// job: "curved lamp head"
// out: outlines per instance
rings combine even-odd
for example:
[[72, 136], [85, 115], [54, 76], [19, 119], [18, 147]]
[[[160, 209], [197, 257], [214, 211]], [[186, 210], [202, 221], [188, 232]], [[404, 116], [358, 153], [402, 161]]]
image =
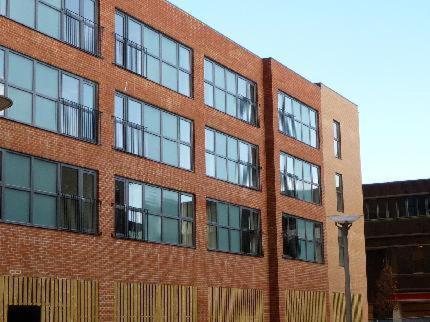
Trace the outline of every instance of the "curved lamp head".
[[2, 95], [0, 95], [0, 111], [2, 111], [6, 109], [11, 107], [13, 105], [13, 101], [7, 97]]
[[329, 216], [329, 219], [337, 224], [341, 224], [339, 225], [346, 224], [351, 224], [356, 221], [362, 216], [358, 215], [332, 215], [334, 216]]

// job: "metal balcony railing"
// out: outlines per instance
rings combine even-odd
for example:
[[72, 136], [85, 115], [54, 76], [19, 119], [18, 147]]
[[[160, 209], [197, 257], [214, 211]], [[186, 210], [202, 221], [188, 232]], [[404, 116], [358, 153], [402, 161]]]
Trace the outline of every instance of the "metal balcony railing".
[[66, 230], [79, 232], [83, 233], [94, 234], [98, 233], [98, 208], [99, 202], [95, 199], [63, 194], [59, 195], [60, 201], [60, 208], [58, 214], [58, 228]]

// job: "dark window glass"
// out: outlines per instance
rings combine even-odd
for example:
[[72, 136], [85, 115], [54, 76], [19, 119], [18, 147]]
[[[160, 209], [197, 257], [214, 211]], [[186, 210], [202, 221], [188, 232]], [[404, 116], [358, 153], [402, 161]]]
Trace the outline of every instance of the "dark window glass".
[[257, 255], [261, 254], [261, 250], [260, 245], [261, 241], [260, 220], [259, 212], [251, 209], [208, 199], [206, 205], [208, 228], [208, 248], [210, 249], [234, 253], [253, 255]]
[[387, 200], [385, 199], [380, 199], [376, 202], [378, 202], [378, 217], [379, 219], [383, 219], [387, 218]]
[[418, 214], [418, 208], [417, 199], [414, 197], [409, 197], [411, 198], [407, 198], [408, 210], [408, 215], [411, 217], [417, 216]]
[[340, 212], [344, 212], [344, 206], [343, 187], [343, 178], [341, 174], [335, 174], [336, 195], [337, 197], [337, 211]]
[[390, 198], [388, 199], [387, 200], [387, 217], [392, 219], [397, 218], [397, 200], [394, 198]]
[[428, 211], [427, 212], [428, 207], [427, 203], [428, 201], [428, 196], [417, 196], [418, 211], [418, 215], [422, 216], [427, 215]]
[[334, 147], [334, 154], [336, 158], [341, 158], [341, 140], [340, 123], [336, 121], [333, 121], [333, 129]]
[[406, 202], [407, 204], [407, 198], [405, 198], [401, 197], [403, 198], [398, 198], [397, 205], [398, 203], [398, 213], [399, 217], [406, 217], [408, 216], [407, 211], [407, 207]]

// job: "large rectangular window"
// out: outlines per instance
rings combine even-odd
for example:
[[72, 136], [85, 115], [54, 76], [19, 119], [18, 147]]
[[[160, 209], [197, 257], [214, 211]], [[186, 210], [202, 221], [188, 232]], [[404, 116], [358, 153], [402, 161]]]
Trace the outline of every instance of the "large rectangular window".
[[121, 94], [117, 93], [115, 99], [115, 145], [116, 149], [124, 151], [156, 161], [189, 170], [192, 170], [192, 122], [179, 116]]
[[205, 141], [206, 139], [206, 175], [212, 177], [225, 181], [251, 188], [259, 189], [259, 166], [258, 147], [246, 142], [209, 128], [206, 128]]
[[117, 237], [144, 241], [148, 241], [186, 246], [190, 247], [194, 245], [194, 196], [189, 194], [122, 178], [116, 178], [115, 183], [115, 229]]
[[404, 218], [413, 218], [419, 216], [430, 216], [430, 197], [427, 193], [422, 195], [416, 195], [392, 197], [369, 198], [364, 200], [364, 212], [366, 220], [389, 219]]
[[208, 249], [248, 255], [261, 255], [261, 239], [260, 218], [259, 211], [244, 207], [208, 199], [206, 204], [208, 227]]
[[205, 81], [204, 88], [205, 104], [227, 114], [257, 126], [257, 112], [256, 89], [255, 83], [224, 67], [206, 58], [204, 62], [204, 77]]
[[336, 173], [335, 176], [336, 193], [336, 197], [337, 211], [340, 212], [344, 212], [344, 205], [343, 186], [343, 176], [340, 174]]
[[306, 105], [283, 93], [279, 92], [278, 95], [278, 107], [279, 129], [283, 134], [287, 135], [315, 148], [318, 146], [318, 119], [316, 110]]
[[285, 194], [291, 197], [317, 204], [321, 203], [320, 171], [320, 167], [315, 165], [281, 152], [280, 157], [281, 185], [281, 193]]
[[115, 62], [116, 64], [166, 87], [189, 97], [191, 96], [192, 88], [192, 50], [187, 47], [155, 30], [141, 22], [117, 10], [115, 22]]
[[99, 32], [99, 28], [97, 24], [98, 15], [97, 0], [0, 0], [0, 14], [5, 15], [11, 19], [38, 31], [95, 55], [100, 55]]
[[5, 150], [0, 150], [0, 163], [3, 174], [0, 178], [0, 184], [1, 220], [5, 222], [18, 223], [44, 227], [55, 228], [86, 233], [96, 233], [98, 229], [98, 204], [96, 198], [96, 172], [79, 168]]
[[288, 215], [283, 215], [283, 253], [286, 258], [292, 259], [296, 259], [310, 262], [323, 263], [323, 232], [321, 223], [300, 218]]
[[4, 48], [0, 48], [0, 91], [13, 100], [13, 106], [5, 111], [3, 115], [7, 118], [89, 142], [96, 143], [98, 138], [99, 113], [97, 107], [97, 87], [95, 83], [12, 51]]
[[336, 121], [333, 121], [333, 137], [334, 153], [335, 157], [339, 159], [341, 158], [341, 134], [340, 123]]

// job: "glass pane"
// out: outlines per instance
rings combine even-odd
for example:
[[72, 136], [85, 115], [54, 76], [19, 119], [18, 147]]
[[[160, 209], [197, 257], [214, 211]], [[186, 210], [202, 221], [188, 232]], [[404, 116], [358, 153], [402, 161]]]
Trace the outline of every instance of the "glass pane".
[[307, 254], [306, 259], [309, 261], [315, 261], [315, 255], [314, 242], [307, 242]]
[[191, 62], [190, 56], [190, 51], [187, 49], [181, 46], [179, 48], [179, 66], [184, 69], [188, 71], [192, 70], [191, 69], [190, 65], [191, 66], [190, 62]]
[[[2, 50], [0, 50], [0, 79], [4, 79], [5, 75], [4, 77], [5, 67], [5, 58], [4, 51]], [[5, 0], [1, 0], [3, 1]]]
[[171, 40], [165, 37], [161, 36], [162, 38], [162, 59], [167, 62], [175, 66], [177, 66], [177, 44]]
[[206, 154], [206, 159], [205, 157], [206, 163], [206, 175], [208, 176], [215, 177], [215, 156], [211, 154], [207, 153]]
[[226, 100], [226, 95], [224, 91], [217, 88], [215, 88], [215, 108], [223, 112], [225, 112]]
[[150, 56], [147, 56], [147, 78], [157, 83], [160, 83], [160, 61], [157, 59]]
[[137, 22], [129, 18], [128, 21], [128, 39], [135, 43], [136, 44], [141, 45], [141, 40], [142, 34], [141, 25]]
[[234, 117], [237, 117], [237, 101], [236, 97], [230, 94], [227, 94], [227, 100], [226, 113]]
[[177, 77], [178, 77], [177, 73], [177, 69], [176, 69], [165, 63], [162, 63], [162, 85], [166, 86], [166, 87], [176, 91], [178, 86], [177, 81]]
[[226, 159], [219, 157], [217, 157], [216, 160], [216, 177], [219, 179], [223, 180], [227, 180], [227, 164]]
[[83, 86], [83, 100], [82, 104], [86, 107], [92, 109], [96, 108], [95, 107], [95, 86], [87, 83], [84, 83]]
[[310, 141], [310, 131], [308, 127], [303, 125], [302, 128], [302, 141], [307, 144], [309, 145], [311, 144]]
[[160, 161], [161, 148], [160, 147], [160, 137], [157, 136], [149, 133], [145, 133], [144, 136], [144, 145], [145, 157], [156, 161]]
[[47, 196], [43, 195], [35, 194], [33, 200], [33, 224], [48, 227], [56, 227], [56, 216], [57, 210], [56, 212], [57, 198], [55, 197]]
[[193, 226], [191, 222], [183, 221], [182, 220], [181, 235], [181, 240], [182, 240], [181, 244], [187, 246], [192, 246], [193, 244]]
[[115, 204], [120, 205], [125, 205], [125, 187], [124, 181], [120, 180], [115, 180]]
[[4, 158], [5, 170], [4, 168], [5, 176], [4, 180], [6, 184], [12, 185], [25, 188], [30, 188], [30, 158], [21, 155], [10, 153], [5, 153]]
[[297, 138], [295, 139], [302, 140], [302, 127], [301, 123], [300, 123], [297, 121], [294, 122], [295, 138]]
[[161, 241], [161, 217], [152, 215], [148, 215], [148, 240], [153, 241]]
[[233, 252], [237, 253], [240, 252], [240, 232], [235, 230], [231, 230], [230, 233], [230, 251]]
[[35, 87], [37, 92], [46, 96], [54, 98], [58, 98], [59, 95], [58, 90], [58, 71], [45, 65], [40, 64], [36, 62], [36, 76], [35, 80], [36, 82]]
[[32, 119], [32, 95], [26, 92], [9, 87], [8, 90], [8, 94], [9, 98], [13, 101], [13, 106], [7, 110], [7, 116], [12, 119], [22, 122], [27, 123], [31, 123]]
[[316, 126], [316, 112], [314, 110], [310, 109], [310, 125], [315, 128]]
[[247, 97], [247, 81], [240, 77], [238, 77], [238, 94], [242, 97]]
[[216, 227], [214, 226], [208, 226], [208, 248], [211, 249], [216, 249], [217, 247], [217, 240]]
[[179, 90], [178, 88], [179, 93], [183, 94], [184, 95], [189, 96], [191, 95], [190, 90], [190, 75], [182, 71], [179, 71]]
[[34, 28], [35, 23], [34, 18], [35, 20], [35, 0], [14, 0], [9, 2], [10, 18], [27, 26]]
[[27, 192], [9, 189], [4, 189], [4, 213], [2, 217], [5, 221], [27, 223], [29, 222], [30, 194]]
[[76, 196], [78, 195], [78, 170], [70, 167], [63, 166], [61, 170], [61, 193]]
[[35, 125], [52, 131], [57, 131], [57, 106], [55, 101], [48, 100], [38, 96], [36, 97], [35, 114]]
[[205, 129], [205, 140], [206, 150], [213, 151], [215, 150], [214, 141], [215, 136], [214, 131], [207, 129]]
[[56, 193], [57, 191], [57, 165], [53, 163], [44, 161], [38, 159], [34, 159], [33, 164], [33, 185], [34, 189], [40, 191]]
[[317, 140], [316, 131], [312, 129], [310, 131], [310, 144], [312, 147], [316, 147], [317, 145]]
[[294, 173], [299, 179], [303, 179], [303, 161], [296, 159], [295, 158], [294, 167]]
[[236, 94], [237, 90], [236, 77], [233, 73], [227, 70], [226, 69], [226, 74], [227, 90], [232, 93], [235, 94]]
[[163, 194], [162, 209], [163, 215], [175, 217], [179, 216], [178, 210], [179, 212], [179, 195], [177, 192], [168, 190], [163, 190]]
[[205, 104], [212, 107], [214, 106], [214, 92], [213, 86], [206, 83], [205, 82], [204, 86]]
[[227, 137], [223, 134], [219, 132], [217, 132], [215, 133], [216, 137], [216, 154], [223, 156], [226, 156], [227, 150]]
[[245, 143], [241, 142], [239, 142], [239, 151], [240, 161], [247, 163], [250, 161], [249, 158], [249, 145]]
[[83, 187], [82, 189], [84, 198], [93, 199], [95, 196], [95, 175], [91, 173], [85, 172], [83, 174]]
[[304, 183], [303, 186], [304, 190], [303, 192], [304, 200], [310, 202], [312, 202], [312, 188], [311, 184], [307, 183]]
[[[0, 95], [4, 95], [4, 86], [1, 82], [0, 85]], [[0, 117], [3, 117], [4, 115], [4, 110], [2, 111], [0, 111]]]
[[191, 148], [188, 146], [181, 144], [180, 147], [180, 167], [186, 169], [191, 169]]
[[303, 172], [304, 176], [303, 177], [305, 181], [311, 182], [311, 165], [307, 163], [303, 163]]
[[207, 200], [206, 203], [206, 207], [207, 221], [210, 222], [217, 222], [217, 208], [218, 202], [213, 201], [211, 200]]
[[224, 203], [218, 202], [217, 205], [217, 214], [218, 224], [222, 226], [228, 226], [228, 205]]
[[190, 143], [191, 141], [191, 123], [182, 119], [180, 119], [180, 140], [183, 142]]
[[115, 33], [121, 36], [124, 36], [124, 19], [122, 15], [117, 13], [116, 12], [115, 19]]
[[142, 192], [143, 188], [141, 184], [133, 183], [129, 183], [129, 188], [128, 193], [129, 191], [129, 197], [128, 195], [129, 200], [128, 205], [131, 207], [135, 208], [142, 209], [142, 196], [143, 196]]
[[213, 63], [205, 59], [204, 64], [204, 79], [209, 81], [212, 82], [213, 82]]
[[148, 52], [149, 53], [154, 56], [159, 57], [159, 43], [160, 39], [159, 38], [159, 34], [151, 29], [144, 27], [144, 45]]
[[162, 133], [164, 137], [169, 138], [176, 140], [177, 140], [178, 136], [178, 118], [175, 116], [171, 114], [163, 112], [162, 115]]
[[240, 220], [239, 211], [239, 207], [230, 205], [229, 208], [229, 226], [235, 228], [240, 228]]
[[9, 83], [13, 84], [20, 87], [30, 90], [32, 90], [33, 86], [33, 62], [30, 60], [19, 55], [14, 54], [9, 52], [9, 60], [8, 77]]
[[303, 106], [302, 107], [302, 123], [306, 124], [304, 125], [309, 125], [310, 118], [309, 115], [309, 109], [307, 107]]
[[237, 147], [238, 142], [237, 140], [231, 137], [228, 137], [227, 141], [228, 147], [228, 158], [232, 159], [233, 160], [237, 160], [238, 158], [238, 145]]
[[145, 209], [147, 209], [149, 213], [156, 214], [162, 213], [161, 212], [161, 189], [157, 187], [146, 185], [145, 188]]
[[178, 166], [178, 144], [169, 140], [165, 139], [163, 139], [162, 144], [162, 161], [166, 163], [174, 166]]
[[179, 221], [175, 219], [163, 218], [162, 237], [163, 242], [175, 244], [179, 244]]
[[148, 105], [144, 105], [144, 125], [146, 129], [145, 130], [155, 133], [159, 134], [160, 132], [160, 110], [155, 108]]
[[312, 166], [312, 182], [316, 184], [320, 183], [319, 182], [319, 168], [316, 166]]
[[228, 229], [222, 228], [218, 228], [218, 249], [222, 251], [229, 251], [229, 233]]
[[93, 22], [95, 21], [95, 4], [93, 0], [84, 0], [84, 7], [83, 14], [84, 18], [85, 18]]
[[250, 178], [249, 170], [248, 166], [240, 164], [239, 166], [239, 170], [240, 184], [245, 186], [249, 186], [250, 184], [249, 176]]
[[237, 184], [239, 183], [238, 174], [238, 165], [236, 162], [232, 161], [228, 161], [228, 181]]
[[141, 125], [142, 123], [142, 106], [140, 102], [133, 100], [129, 99], [128, 102], [128, 121], [133, 123], [136, 124]]
[[62, 98], [71, 101], [78, 103], [79, 103], [79, 80], [70, 76], [63, 74], [62, 79]]
[[180, 205], [181, 211], [181, 216], [183, 217], [194, 218], [194, 208], [193, 197], [191, 196], [182, 194], [180, 199], [181, 207]]
[[215, 64], [215, 85], [220, 88], [225, 89], [225, 81], [224, 68], [220, 67], [219, 65]]
[[6, 0], [0, 0], [0, 15], [6, 15]]
[[56, 10], [49, 7], [39, 2], [38, 13], [38, 20], [37, 22], [38, 26], [38, 30], [48, 35], [58, 39], [60, 38], [60, 13]]

